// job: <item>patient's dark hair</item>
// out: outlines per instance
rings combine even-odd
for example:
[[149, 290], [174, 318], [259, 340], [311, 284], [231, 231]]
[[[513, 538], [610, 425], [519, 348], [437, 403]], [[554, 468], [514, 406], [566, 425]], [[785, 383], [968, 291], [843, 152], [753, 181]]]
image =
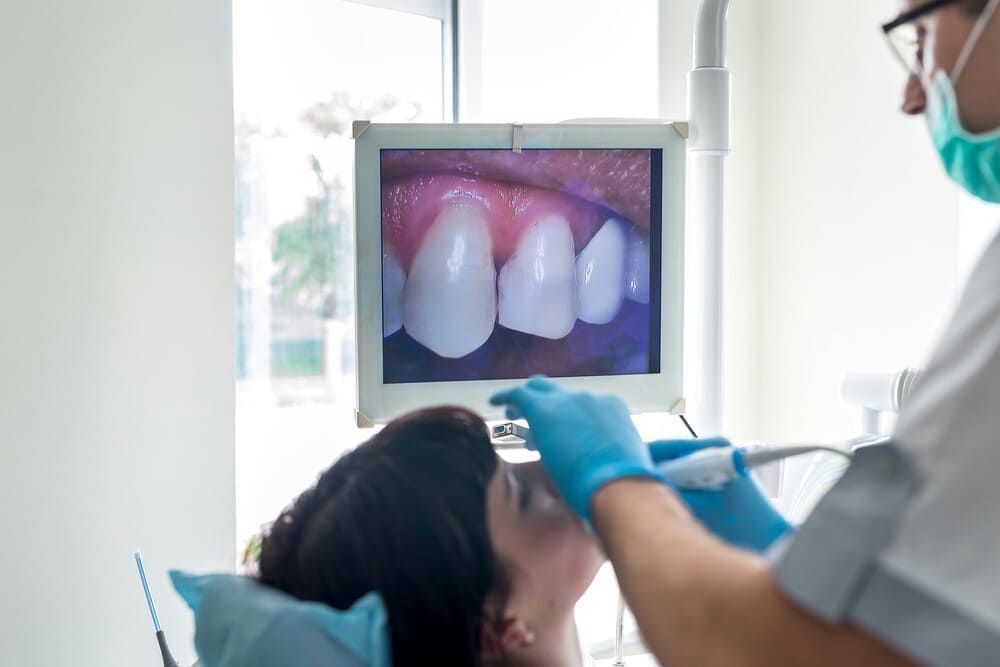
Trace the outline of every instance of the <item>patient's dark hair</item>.
[[489, 597], [502, 606], [509, 591], [507, 578], [492, 548], [487, 526], [486, 491], [497, 464], [485, 424], [479, 416], [462, 408], [445, 407], [416, 411], [393, 421], [371, 439], [340, 458], [274, 522], [263, 542], [259, 565], [260, 581], [303, 600], [318, 601], [343, 610], [372, 589], [381, 593], [388, 615], [394, 666], [411, 665], [480, 665], [480, 643], [484, 604]]

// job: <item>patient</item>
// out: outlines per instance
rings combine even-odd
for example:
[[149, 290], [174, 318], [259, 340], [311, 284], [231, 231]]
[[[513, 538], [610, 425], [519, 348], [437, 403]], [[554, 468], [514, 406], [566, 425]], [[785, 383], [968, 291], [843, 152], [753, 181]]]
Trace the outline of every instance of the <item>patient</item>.
[[538, 463], [510, 464], [495, 456], [485, 423], [476, 414], [460, 408], [444, 407], [417, 411], [394, 420], [371, 439], [338, 460], [275, 521], [264, 541], [259, 564], [262, 582], [304, 600], [319, 601], [343, 610], [371, 589], [380, 592], [388, 614], [394, 665], [573, 666], [583, 663], [572, 610], [596, 574], [603, 557], [577, 517], [558, 498]]

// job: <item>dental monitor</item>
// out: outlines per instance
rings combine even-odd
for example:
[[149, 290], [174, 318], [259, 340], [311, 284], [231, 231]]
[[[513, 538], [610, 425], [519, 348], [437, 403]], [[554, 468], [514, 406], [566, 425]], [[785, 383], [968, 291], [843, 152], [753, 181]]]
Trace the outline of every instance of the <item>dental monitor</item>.
[[467, 406], [489, 419], [503, 416], [487, 402], [492, 393], [538, 373], [548, 375], [569, 387], [621, 395], [632, 412], [670, 411], [682, 401], [685, 141], [672, 124], [557, 124], [553, 125], [373, 124], [355, 123], [355, 172], [358, 425], [385, 422], [408, 410], [445, 403]]

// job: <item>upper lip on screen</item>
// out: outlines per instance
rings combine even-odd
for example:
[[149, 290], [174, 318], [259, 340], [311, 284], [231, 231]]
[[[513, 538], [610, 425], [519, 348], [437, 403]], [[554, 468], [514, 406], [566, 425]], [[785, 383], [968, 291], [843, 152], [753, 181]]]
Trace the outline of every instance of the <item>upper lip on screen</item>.
[[488, 149], [391, 150], [382, 150], [381, 161], [383, 185], [419, 174], [442, 172], [462, 174], [474, 177], [537, 187], [571, 194], [594, 204], [606, 207], [626, 217], [638, 228], [648, 231], [650, 227], [651, 171], [651, 152], [647, 149], [526, 149], [519, 153], [508, 150]]

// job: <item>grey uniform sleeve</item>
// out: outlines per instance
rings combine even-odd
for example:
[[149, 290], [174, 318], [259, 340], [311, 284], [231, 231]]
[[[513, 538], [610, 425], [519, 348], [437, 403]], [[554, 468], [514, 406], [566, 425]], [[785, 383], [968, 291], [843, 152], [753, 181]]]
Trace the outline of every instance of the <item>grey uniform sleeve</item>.
[[881, 557], [894, 536], [902, 513], [921, 484], [919, 473], [905, 452], [892, 443], [860, 449], [847, 473], [823, 500], [790, 542], [776, 556], [774, 571], [778, 585], [793, 602], [830, 623], [853, 622], [907, 655], [929, 665], [973, 667], [996, 667], [1000, 662], [1000, 632], [930, 593], [885, 565]]
[[789, 598], [813, 614], [831, 622], [854, 622], [916, 660], [931, 665], [971, 667], [1000, 666], [1000, 361], [1000, 235], [985, 251], [971, 276], [949, 326], [900, 414], [892, 444], [860, 450], [848, 471], [774, 561], [775, 578]]

